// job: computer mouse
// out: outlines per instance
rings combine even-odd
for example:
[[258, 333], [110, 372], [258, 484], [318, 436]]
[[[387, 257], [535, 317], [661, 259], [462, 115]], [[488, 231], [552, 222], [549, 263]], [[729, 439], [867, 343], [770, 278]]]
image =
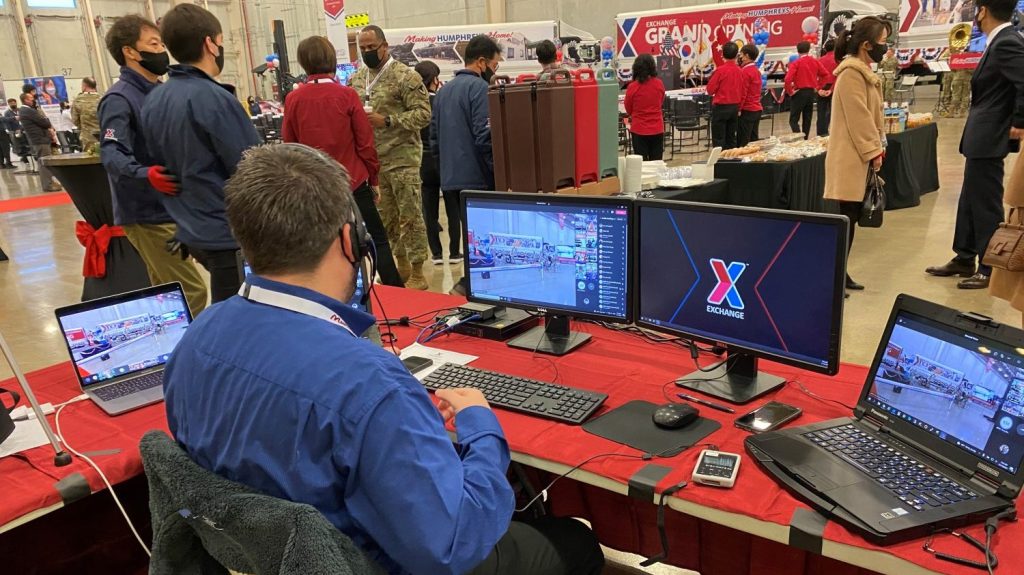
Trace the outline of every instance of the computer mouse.
[[652, 415], [652, 419], [655, 425], [661, 428], [673, 430], [682, 428], [688, 425], [699, 417], [699, 410], [691, 405], [678, 403], [671, 403], [660, 406], [656, 409]]

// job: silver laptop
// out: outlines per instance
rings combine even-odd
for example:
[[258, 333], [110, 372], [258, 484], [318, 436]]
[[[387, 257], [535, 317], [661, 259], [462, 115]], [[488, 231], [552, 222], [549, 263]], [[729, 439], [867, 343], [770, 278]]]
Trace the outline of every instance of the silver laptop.
[[180, 284], [171, 283], [58, 308], [55, 312], [82, 388], [86, 395], [111, 416], [162, 401], [164, 365], [193, 319]]

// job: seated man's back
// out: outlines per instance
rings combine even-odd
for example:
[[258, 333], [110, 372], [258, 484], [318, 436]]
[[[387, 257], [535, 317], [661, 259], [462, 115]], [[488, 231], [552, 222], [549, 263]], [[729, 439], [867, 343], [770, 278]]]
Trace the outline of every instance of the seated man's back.
[[[171, 432], [197, 463], [214, 472], [277, 497], [311, 504], [391, 572], [395, 572], [392, 558], [400, 564], [452, 561], [451, 543], [480, 549], [467, 568], [482, 560], [506, 530], [512, 507], [512, 492], [504, 476], [509, 452], [492, 413], [483, 409], [465, 411], [459, 422], [461, 431], [487, 436], [471, 442], [473, 453], [465, 474], [478, 474], [472, 490], [483, 508], [463, 497], [463, 473], [454, 472], [463, 466], [428, 395], [395, 356], [327, 321], [236, 296], [202, 314], [185, 335], [167, 368], [166, 400]], [[341, 316], [353, 332], [361, 333], [374, 321], [371, 317], [313, 291], [253, 277], [249, 283], [319, 303]]]
[[[357, 336], [373, 324], [375, 318], [349, 306], [368, 241], [342, 167], [327, 155], [297, 143], [251, 149], [225, 188], [227, 217], [253, 272], [239, 294], [207, 309], [189, 328], [166, 366], [165, 389], [169, 428], [194, 461], [206, 469], [270, 495], [314, 506], [391, 574], [599, 573], [603, 560], [593, 535], [576, 521], [530, 526], [510, 523], [515, 499], [505, 475], [510, 455], [501, 427], [481, 394], [475, 390], [441, 390], [438, 407], [396, 356]], [[458, 450], [453, 444], [443, 424], [450, 418], [456, 427]], [[557, 542], [573, 540], [577, 551], [564, 554]], [[581, 557], [585, 570], [565, 569]]]

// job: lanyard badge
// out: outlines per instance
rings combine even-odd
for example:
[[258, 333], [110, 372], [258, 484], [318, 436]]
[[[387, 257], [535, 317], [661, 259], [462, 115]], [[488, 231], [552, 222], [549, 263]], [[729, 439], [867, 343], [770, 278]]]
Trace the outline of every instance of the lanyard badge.
[[299, 297], [259, 287], [244, 283], [237, 294], [251, 301], [295, 312], [329, 322], [343, 329], [355, 337], [357, 336], [343, 319], [337, 313], [318, 303]]

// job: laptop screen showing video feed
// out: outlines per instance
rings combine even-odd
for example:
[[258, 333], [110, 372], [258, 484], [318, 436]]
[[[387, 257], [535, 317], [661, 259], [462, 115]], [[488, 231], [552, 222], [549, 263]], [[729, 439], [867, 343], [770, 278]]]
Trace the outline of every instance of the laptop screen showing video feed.
[[125, 300], [102, 307], [60, 317], [59, 321], [67, 341], [82, 384], [88, 386], [165, 364], [190, 323], [186, 300], [179, 289], [170, 289], [166, 292], [131, 300]]
[[470, 197], [466, 201], [466, 230], [470, 297], [478, 300], [578, 314], [596, 315], [623, 320], [628, 316], [629, 205], [612, 203], [590, 203], [559, 198], [544, 200]]
[[868, 403], [1010, 473], [1017, 473], [1024, 455], [1024, 357], [1015, 350], [982, 337], [905, 312], [898, 315], [867, 398]]

